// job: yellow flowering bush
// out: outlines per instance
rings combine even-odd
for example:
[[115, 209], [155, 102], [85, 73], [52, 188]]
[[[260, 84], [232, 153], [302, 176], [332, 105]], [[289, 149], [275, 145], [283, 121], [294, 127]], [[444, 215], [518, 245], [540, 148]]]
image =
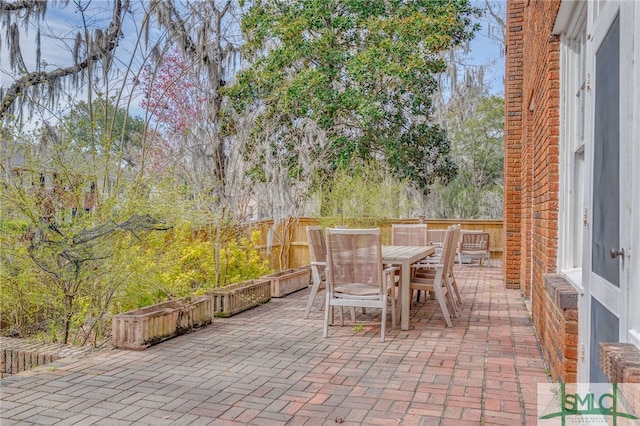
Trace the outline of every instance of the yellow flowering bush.
[[[183, 296], [204, 294], [210, 289], [228, 284], [256, 278], [271, 273], [267, 259], [262, 259], [256, 247], [260, 235], [254, 231], [250, 237], [231, 235], [222, 241], [218, 250], [215, 241], [194, 231], [188, 222], [178, 225], [168, 233], [152, 233], [144, 241], [134, 244], [130, 242], [124, 244], [119, 259], [127, 266], [129, 276], [114, 304], [112, 312], [121, 312]], [[219, 255], [219, 264], [216, 264], [216, 250]]]

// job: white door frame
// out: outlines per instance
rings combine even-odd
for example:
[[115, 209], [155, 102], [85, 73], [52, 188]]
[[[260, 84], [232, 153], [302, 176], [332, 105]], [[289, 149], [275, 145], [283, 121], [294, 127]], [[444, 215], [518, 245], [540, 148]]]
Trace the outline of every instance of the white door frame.
[[635, 118], [631, 137], [632, 149], [631, 155], [633, 167], [631, 173], [631, 180], [632, 184], [631, 193], [632, 228], [630, 232], [631, 244], [628, 251], [629, 284], [628, 310], [629, 314], [629, 326], [628, 341], [640, 348], [640, 258], [637, 254], [640, 243], [640, 127], [640, 82], [640, 61], [640, 6], [635, 1], [635, 8], [633, 12], [633, 26], [635, 30], [632, 39], [635, 50], [630, 57], [635, 65], [630, 76], [630, 80], [637, 83], [633, 91], [633, 110]]
[[[585, 292], [579, 307], [580, 325], [581, 362], [578, 369], [578, 378], [580, 382], [588, 382], [590, 378], [590, 365], [598, 360], [591, 359], [591, 297], [595, 298], [619, 319], [619, 342], [629, 342], [630, 312], [640, 306], [640, 300], [635, 300], [638, 293], [630, 289], [631, 266], [636, 264], [635, 272], [637, 276], [637, 260], [631, 256], [633, 238], [637, 243], [637, 226], [632, 217], [633, 205], [637, 206], [638, 184], [633, 184], [632, 175], [637, 176], [638, 162], [637, 144], [632, 142], [637, 136], [638, 123], [633, 120], [634, 103], [638, 104], [637, 97], [639, 88], [631, 84], [638, 75], [633, 66], [633, 56], [638, 53], [633, 51], [633, 39], [638, 37], [637, 10], [633, 2], [613, 0], [607, 0], [606, 3], [590, 1], [588, 5], [587, 30], [587, 54], [586, 65], [590, 89], [587, 94], [585, 159], [586, 165], [585, 200], [585, 218], [587, 222], [584, 234], [582, 280]], [[620, 262], [620, 287], [616, 288], [592, 272], [593, 190], [594, 145], [595, 83], [595, 58], [598, 50], [616, 16], [620, 19], [620, 210], [620, 246], [625, 249], [625, 258]]]

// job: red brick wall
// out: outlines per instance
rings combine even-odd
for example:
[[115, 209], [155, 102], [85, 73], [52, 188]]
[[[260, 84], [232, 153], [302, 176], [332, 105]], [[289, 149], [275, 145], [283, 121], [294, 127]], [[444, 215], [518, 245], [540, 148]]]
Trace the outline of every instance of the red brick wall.
[[578, 313], [577, 304], [578, 294], [571, 284], [566, 281], [563, 276], [556, 274], [546, 274], [544, 278], [544, 291], [539, 293], [540, 301], [543, 310], [538, 314], [536, 330], [550, 374], [554, 381], [561, 381], [567, 383], [575, 383], [577, 379], [578, 347]]
[[506, 62], [505, 101], [505, 111], [504, 182], [505, 186], [504, 207], [504, 245], [503, 260], [506, 288], [520, 288], [521, 243], [521, 218], [522, 214], [521, 197], [522, 184], [521, 179], [521, 158], [523, 133], [522, 122], [523, 102], [522, 98], [523, 62], [523, 14], [525, 1], [521, 0], [508, 2], [507, 11]]
[[543, 273], [554, 271], [557, 245], [558, 150], [559, 84], [559, 41], [551, 32], [560, 1], [512, 0], [507, 5], [507, 41], [505, 104], [505, 242], [504, 263], [506, 286], [512, 288], [521, 288], [525, 294], [530, 295], [533, 281], [540, 283]]
[[[599, 345], [599, 357], [601, 368], [611, 383], [621, 383], [640, 384], [640, 349], [633, 344], [629, 343], [607, 343], [601, 342]], [[636, 408], [640, 409], [640, 393], [636, 393]], [[636, 410], [636, 413], [640, 412]]]
[[[600, 343], [599, 352], [599, 360], [603, 371], [611, 383], [618, 383], [619, 389], [626, 400], [628, 405], [629, 412], [638, 415], [640, 412], [640, 394], [637, 390], [640, 383], [640, 351], [634, 344], [614, 343]], [[632, 385], [627, 388], [626, 384]]]
[[520, 288], [525, 295], [531, 295], [533, 320], [550, 372], [555, 380], [575, 381], [577, 357], [577, 307], [569, 309], [559, 302], [557, 289], [546, 282], [545, 275], [556, 272], [558, 231], [559, 161], [559, 72], [560, 46], [559, 37], [551, 33], [561, 0], [510, 0], [507, 5], [507, 36], [505, 110], [505, 245], [504, 258], [506, 287]]

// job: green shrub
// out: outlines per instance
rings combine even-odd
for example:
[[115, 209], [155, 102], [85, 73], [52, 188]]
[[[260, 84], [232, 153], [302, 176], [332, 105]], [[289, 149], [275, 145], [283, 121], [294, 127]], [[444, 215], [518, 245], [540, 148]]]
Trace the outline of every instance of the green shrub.
[[[95, 246], [95, 258], [70, 281], [46, 272], [37, 267], [27, 250], [30, 232], [28, 226], [21, 223], [4, 221], [1, 225], [4, 232], [0, 235], [0, 326], [3, 334], [15, 334], [47, 341], [65, 341], [69, 343], [98, 345], [109, 336], [111, 315], [185, 296], [203, 294], [214, 287], [255, 278], [271, 273], [267, 260], [262, 260], [256, 248], [260, 237], [256, 231], [249, 238], [227, 230], [219, 243], [197, 232], [186, 222], [177, 224], [170, 231], [154, 231], [139, 236], [128, 232], [115, 234], [104, 244]], [[68, 298], [72, 287], [74, 298]]]
[[262, 259], [256, 247], [259, 241], [259, 231], [253, 231], [251, 237], [243, 237], [229, 241], [225, 246], [221, 248], [220, 258], [221, 268], [221, 274], [220, 285], [231, 284], [257, 278], [272, 272], [267, 259]]
[[381, 163], [372, 161], [363, 163], [354, 158], [348, 167], [340, 168], [333, 173], [331, 178], [321, 189], [319, 194], [322, 201], [321, 217], [334, 217], [338, 224], [358, 226], [373, 226], [381, 219], [385, 219], [412, 216], [417, 206], [416, 200], [410, 196], [411, 192], [409, 183], [393, 177], [390, 173]]
[[127, 269], [127, 280], [115, 301], [112, 312], [122, 312], [180, 297], [203, 294], [214, 287], [255, 278], [271, 272], [267, 260], [261, 259], [255, 247], [260, 236], [255, 232], [250, 238], [240, 236], [225, 241], [219, 251], [220, 265], [216, 266], [216, 244], [209, 238], [198, 236], [187, 222], [177, 226], [167, 234], [159, 233], [151, 234], [145, 241], [135, 244], [124, 244], [119, 256]]

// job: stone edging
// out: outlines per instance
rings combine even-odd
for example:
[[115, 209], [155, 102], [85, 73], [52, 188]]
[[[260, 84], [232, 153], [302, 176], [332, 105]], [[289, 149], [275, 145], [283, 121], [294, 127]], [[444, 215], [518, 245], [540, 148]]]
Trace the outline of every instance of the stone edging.
[[2, 378], [41, 366], [65, 357], [83, 357], [96, 350], [90, 347], [79, 347], [68, 345], [52, 343], [45, 343], [31, 342], [24, 339], [0, 337], [0, 378]]

